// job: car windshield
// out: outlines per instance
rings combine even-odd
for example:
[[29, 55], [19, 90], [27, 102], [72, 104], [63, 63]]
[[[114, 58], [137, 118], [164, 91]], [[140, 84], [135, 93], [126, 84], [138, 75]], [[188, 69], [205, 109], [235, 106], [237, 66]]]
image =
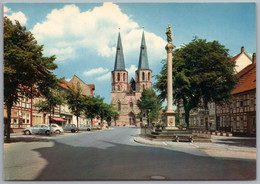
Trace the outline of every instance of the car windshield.
[[33, 126], [34, 128], [38, 128], [40, 126], [38, 124]]

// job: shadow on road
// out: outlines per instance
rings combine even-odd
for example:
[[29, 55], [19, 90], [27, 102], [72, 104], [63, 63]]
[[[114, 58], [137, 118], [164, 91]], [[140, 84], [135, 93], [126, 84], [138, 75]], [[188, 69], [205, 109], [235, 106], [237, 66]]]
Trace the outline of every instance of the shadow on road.
[[253, 147], [256, 148], [256, 138], [251, 138], [247, 139], [243, 138], [239, 139], [241, 138], [235, 138], [237, 139], [232, 138], [228, 139], [230, 138], [227, 138], [223, 139], [218, 139], [214, 141], [219, 144], [223, 144], [233, 146], [249, 147]]
[[25, 137], [26, 136], [22, 137], [23, 136], [15, 137], [11, 137], [11, 143], [26, 142], [48, 142], [50, 141], [47, 136], [37, 135], [36, 137], [34, 134], [34, 137], [27, 136]]
[[34, 151], [38, 152], [48, 163], [46, 167], [42, 171], [35, 180], [48, 180], [52, 181], [57, 180], [71, 180], [75, 181], [80, 180], [149, 180], [155, 176], [160, 176], [168, 180], [252, 180], [256, 178], [256, 160], [234, 159], [216, 159], [211, 157], [199, 156], [179, 151], [155, 147], [141, 146], [127, 145], [110, 142], [102, 142], [106, 144], [114, 145], [105, 149], [101, 149], [94, 147], [78, 147], [60, 143], [54, 140], [54, 146], [36, 149]]

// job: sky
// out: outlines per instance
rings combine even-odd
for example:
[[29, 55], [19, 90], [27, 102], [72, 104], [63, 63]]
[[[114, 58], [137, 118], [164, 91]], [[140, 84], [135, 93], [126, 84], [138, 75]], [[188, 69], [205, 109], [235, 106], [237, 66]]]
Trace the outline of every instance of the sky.
[[111, 81], [111, 72], [114, 68], [117, 41], [119, 29], [120, 31], [123, 48], [126, 69], [129, 74], [128, 81], [133, 77], [138, 65], [142, 32], [144, 31], [146, 41], [149, 65], [154, 75], [158, 75], [162, 67], [161, 61], [167, 57], [165, 48], [166, 42], [166, 27], [171, 24], [173, 35], [173, 43], [177, 48], [190, 42], [195, 36], [210, 41], [217, 40], [228, 49], [231, 57], [241, 52], [241, 46], [245, 46], [245, 51], [250, 55], [256, 52], [256, 7], [255, 3], [145, 3], [107, 3], [8, 3], [4, 4], [4, 15], [9, 17], [12, 21], [17, 20], [30, 31], [31, 31], [40, 45], [44, 45], [44, 56], [56, 55], [55, 63], [59, 66], [54, 72], [58, 78], [66, 77], [64, 78], [69, 81], [75, 74], [87, 84], [95, 84], [95, 94], [105, 98], [105, 103], [110, 103]]

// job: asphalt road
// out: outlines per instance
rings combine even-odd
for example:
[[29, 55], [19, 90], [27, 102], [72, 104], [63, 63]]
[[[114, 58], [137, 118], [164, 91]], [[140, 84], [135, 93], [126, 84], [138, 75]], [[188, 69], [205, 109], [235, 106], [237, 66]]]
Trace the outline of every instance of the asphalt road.
[[256, 159], [245, 159], [218, 157], [211, 156], [205, 151], [199, 149], [183, 148], [168, 148], [153, 146], [139, 144], [133, 141], [133, 137], [139, 135], [139, 128], [117, 127], [109, 130], [90, 132], [84, 132], [76, 134], [69, 134], [57, 136], [50, 139], [40, 139], [35, 142], [22, 142], [5, 145], [4, 154], [4, 178], [7, 180], [86, 180], [148, 180], [152, 179], [181, 180], [252, 180], [256, 178]]

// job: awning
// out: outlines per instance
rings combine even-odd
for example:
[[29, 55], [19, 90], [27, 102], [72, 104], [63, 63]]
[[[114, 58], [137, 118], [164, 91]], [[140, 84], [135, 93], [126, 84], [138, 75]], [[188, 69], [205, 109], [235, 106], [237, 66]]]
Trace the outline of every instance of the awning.
[[50, 119], [57, 121], [65, 122], [66, 120], [63, 119], [58, 117], [53, 117]]

